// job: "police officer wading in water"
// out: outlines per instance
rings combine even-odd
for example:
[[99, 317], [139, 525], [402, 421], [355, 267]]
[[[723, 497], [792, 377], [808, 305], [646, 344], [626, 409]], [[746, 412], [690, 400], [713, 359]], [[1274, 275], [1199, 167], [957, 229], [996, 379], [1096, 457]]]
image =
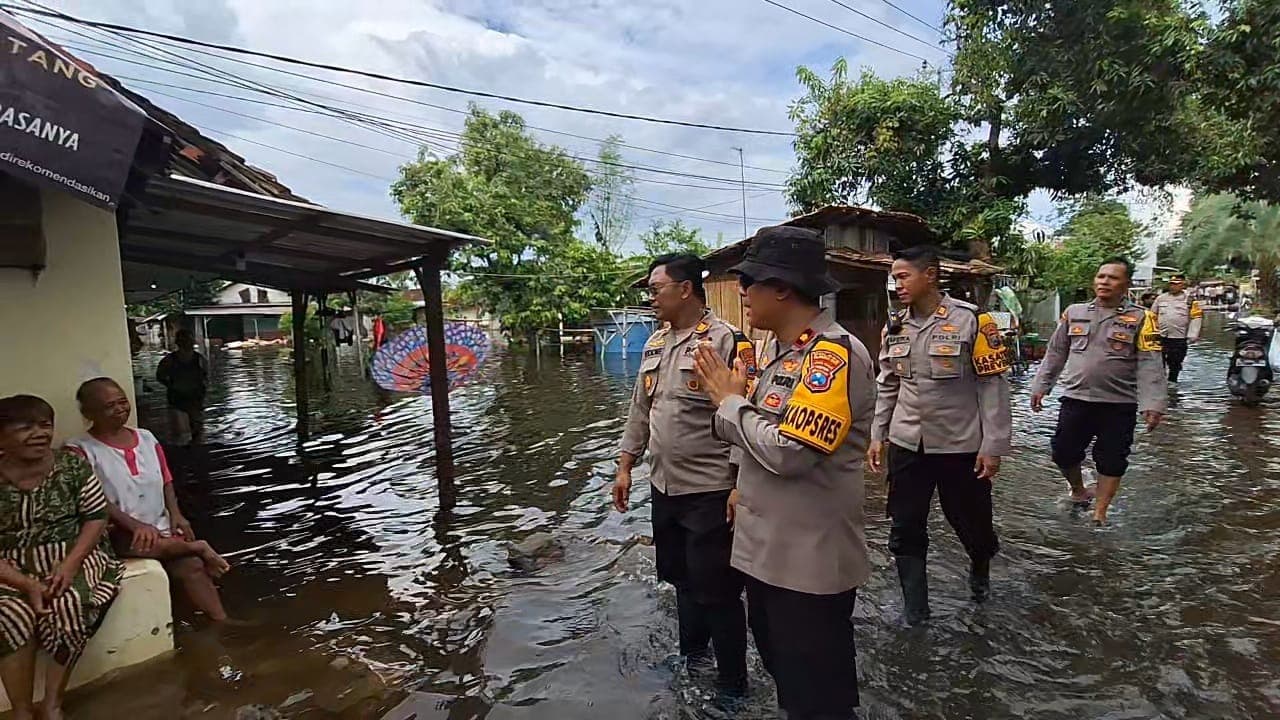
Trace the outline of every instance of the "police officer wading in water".
[[1177, 382], [1188, 350], [1188, 344], [1196, 342], [1200, 336], [1203, 314], [1201, 307], [1186, 291], [1185, 275], [1175, 274], [1170, 277], [1167, 291], [1156, 298], [1150, 309], [1156, 316], [1160, 333], [1164, 360], [1168, 371], [1168, 381]]
[[669, 325], [655, 332], [646, 344], [622, 442], [612, 502], [620, 513], [628, 509], [632, 469], [648, 448], [650, 455], [652, 494], [652, 521], [658, 576], [676, 587], [680, 653], [692, 661], [706, 658], [709, 644], [714, 647], [721, 693], [730, 697], [746, 694], [746, 622], [742, 603], [743, 579], [729, 564], [733, 538], [728, 506], [735, 479], [730, 463], [730, 445], [711, 436], [714, 408], [695, 373], [695, 350], [702, 344], [724, 363], [740, 362], [750, 375], [755, 372], [754, 349], [740, 331], [715, 316], [705, 305], [702, 259], [689, 254], [660, 256], [651, 263], [648, 287], [657, 319]]
[[1092, 455], [1098, 472], [1094, 521], [1103, 523], [1127, 466], [1138, 414], [1142, 413], [1148, 432], [1159, 426], [1166, 408], [1167, 392], [1156, 317], [1127, 299], [1133, 264], [1122, 257], [1105, 260], [1095, 276], [1095, 300], [1068, 306], [1049, 343], [1047, 352], [1031, 387], [1031, 408], [1041, 412], [1044, 400], [1060, 378], [1064, 389], [1056, 431], [1052, 441], [1053, 461], [1062, 471], [1071, 488], [1073, 501], [1087, 506], [1091, 492], [1083, 485], [1081, 465], [1090, 442], [1094, 442]]
[[753, 328], [771, 331], [775, 336], [762, 356], [759, 377], [751, 385], [741, 363], [731, 370], [714, 348], [700, 348], [696, 357], [699, 379], [716, 408], [714, 432], [740, 449], [732, 565], [747, 575], [748, 621], [765, 666], [776, 682], [779, 702], [790, 720], [846, 720], [859, 704], [852, 619], [857, 587], [865, 582], [869, 573], [863, 514], [863, 459], [874, 406], [872, 363], [866, 348], [819, 307], [819, 298], [837, 287], [827, 274], [824, 243], [815, 232], [798, 228], [763, 228], [754, 238], [743, 262], [730, 270], [739, 275], [743, 303]]
[[928, 515], [936, 487], [944, 515], [960, 539], [971, 560], [969, 583], [973, 600], [983, 602], [989, 594], [989, 564], [999, 547], [993, 524], [992, 485], [1011, 443], [1011, 412], [1007, 379], [1009, 359], [996, 322], [972, 305], [949, 297], [939, 289], [940, 258], [935, 247], [914, 247], [898, 253], [890, 271], [904, 309], [893, 314], [882, 336], [877, 402], [868, 462], [876, 471], [887, 461], [889, 489], [887, 511], [892, 520], [889, 546], [896, 559], [907, 622], [915, 624], [930, 617], [926, 567]]

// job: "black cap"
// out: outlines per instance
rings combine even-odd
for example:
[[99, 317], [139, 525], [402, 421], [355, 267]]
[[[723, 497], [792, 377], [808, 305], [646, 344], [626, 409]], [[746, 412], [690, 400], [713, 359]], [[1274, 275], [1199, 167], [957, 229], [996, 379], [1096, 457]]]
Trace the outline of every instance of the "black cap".
[[745, 275], [756, 281], [767, 280], [779, 280], [812, 298], [817, 298], [838, 289], [837, 284], [827, 271], [825, 244], [818, 233], [809, 229], [787, 226], [771, 226], [760, 229], [751, 239], [750, 245], [742, 261], [729, 269], [730, 273]]
[[1169, 276], [1169, 282], [1185, 282], [1185, 275], [1182, 273], [1175, 273]]

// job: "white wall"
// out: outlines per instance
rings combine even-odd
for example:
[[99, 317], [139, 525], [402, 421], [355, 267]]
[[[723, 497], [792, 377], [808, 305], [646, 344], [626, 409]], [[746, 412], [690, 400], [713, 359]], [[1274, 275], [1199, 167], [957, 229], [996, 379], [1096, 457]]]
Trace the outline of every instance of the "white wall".
[[47, 249], [46, 270], [35, 280], [27, 270], [0, 268], [0, 325], [6, 334], [0, 342], [0, 397], [19, 393], [39, 395], [55, 407], [59, 442], [84, 428], [73, 393], [84, 380], [103, 375], [116, 379], [133, 398], [133, 379], [115, 215], [73, 199], [67, 193], [41, 190], [43, 220]]
[[242, 283], [232, 283], [220, 291], [215, 298], [215, 304], [222, 305], [234, 305], [244, 303], [239, 293], [244, 289], [250, 289], [250, 303], [258, 303], [259, 290], [266, 290], [268, 303], [277, 304], [291, 304], [291, 297], [289, 293], [267, 288], [262, 288]]

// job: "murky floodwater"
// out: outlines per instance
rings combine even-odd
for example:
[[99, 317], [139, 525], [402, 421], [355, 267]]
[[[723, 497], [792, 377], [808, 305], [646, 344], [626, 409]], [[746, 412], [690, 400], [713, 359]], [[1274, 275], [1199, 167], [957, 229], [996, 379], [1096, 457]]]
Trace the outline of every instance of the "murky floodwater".
[[[244, 705], [264, 704], [296, 718], [515, 718], [537, 720], [723, 717], [709, 708], [710, 678], [690, 677], [674, 662], [674, 595], [655, 581], [651, 549], [635, 541], [648, 532], [647, 488], [637, 481], [632, 512], [623, 517], [609, 510], [607, 493], [633, 369], [601, 365], [589, 354], [494, 357], [483, 382], [453, 395], [460, 493], [453, 512], [437, 512], [428, 399], [383, 396], [358, 377], [353, 357], [344, 357], [328, 394], [315, 382], [311, 440], [299, 442], [293, 432], [292, 384], [285, 350], [257, 350], [217, 355], [207, 455], [185, 458], [181, 494], [195, 527], [237, 564], [223, 586], [231, 611], [256, 625], [219, 633], [180, 621], [177, 656], [75, 697], [73, 718], [231, 718]], [[1137, 441], [1134, 462], [1107, 529], [1097, 530], [1062, 504], [1063, 486], [1047, 457], [1055, 406], [1035, 417], [1026, 408], [1026, 380], [1017, 381], [1015, 455], [1007, 460], [995, 493], [1003, 550], [994, 567], [994, 599], [982, 609], [966, 601], [967, 560], [937, 511], [934, 515], [931, 573], [935, 619], [927, 628], [904, 628], [887, 543], [883, 483], [869, 477], [868, 524], [876, 573], [858, 601], [857, 623], [865, 718], [1109, 718], [1275, 718], [1280, 708], [1280, 399], [1249, 410], [1229, 400], [1225, 390], [1226, 344], [1194, 345], [1166, 427]], [[565, 545], [564, 557], [531, 574], [512, 571], [504, 544], [540, 530], [555, 533]], [[753, 702], [738, 718], [774, 717], [771, 686], [756, 662]], [[153, 381], [139, 401], [144, 422], [161, 416]], [[147, 372], [156, 358], [142, 357], [138, 372]]]

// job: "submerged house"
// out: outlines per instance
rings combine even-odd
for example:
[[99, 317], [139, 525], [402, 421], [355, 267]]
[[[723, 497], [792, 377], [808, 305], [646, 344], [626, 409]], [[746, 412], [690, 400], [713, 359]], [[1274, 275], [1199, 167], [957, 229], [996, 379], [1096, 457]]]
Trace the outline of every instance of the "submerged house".
[[194, 332], [197, 342], [203, 345], [215, 341], [222, 344], [252, 339], [275, 340], [284, 336], [286, 328], [280, 326], [280, 318], [291, 311], [291, 297], [287, 292], [240, 282], [232, 282], [217, 292], [212, 305], [186, 309], [186, 314], [194, 319]]
[[[909, 213], [882, 211], [852, 206], [830, 206], [789, 220], [781, 225], [809, 228], [821, 232], [826, 242], [829, 273], [840, 285], [840, 290], [823, 298], [823, 306], [832, 309], [838, 322], [862, 341], [874, 357], [879, 350], [880, 334], [890, 311], [891, 299], [887, 284], [894, 251], [919, 244], [941, 244], [941, 240], [920, 217]], [[764, 338], [762, 333], [752, 331], [743, 311], [737, 278], [726, 271], [742, 258], [750, 244], [750, 238], [716, 250], [706, 256], [709, 274], [705, 284], [709, 305], [719, 316], [740, 327], [757, 339]], [[991, 292], [994, 277], [1001, 272], [1000, 268], [980, 260], [963, 261], [943, 260], [941, 281], [953, 296], [984, 306]]]

